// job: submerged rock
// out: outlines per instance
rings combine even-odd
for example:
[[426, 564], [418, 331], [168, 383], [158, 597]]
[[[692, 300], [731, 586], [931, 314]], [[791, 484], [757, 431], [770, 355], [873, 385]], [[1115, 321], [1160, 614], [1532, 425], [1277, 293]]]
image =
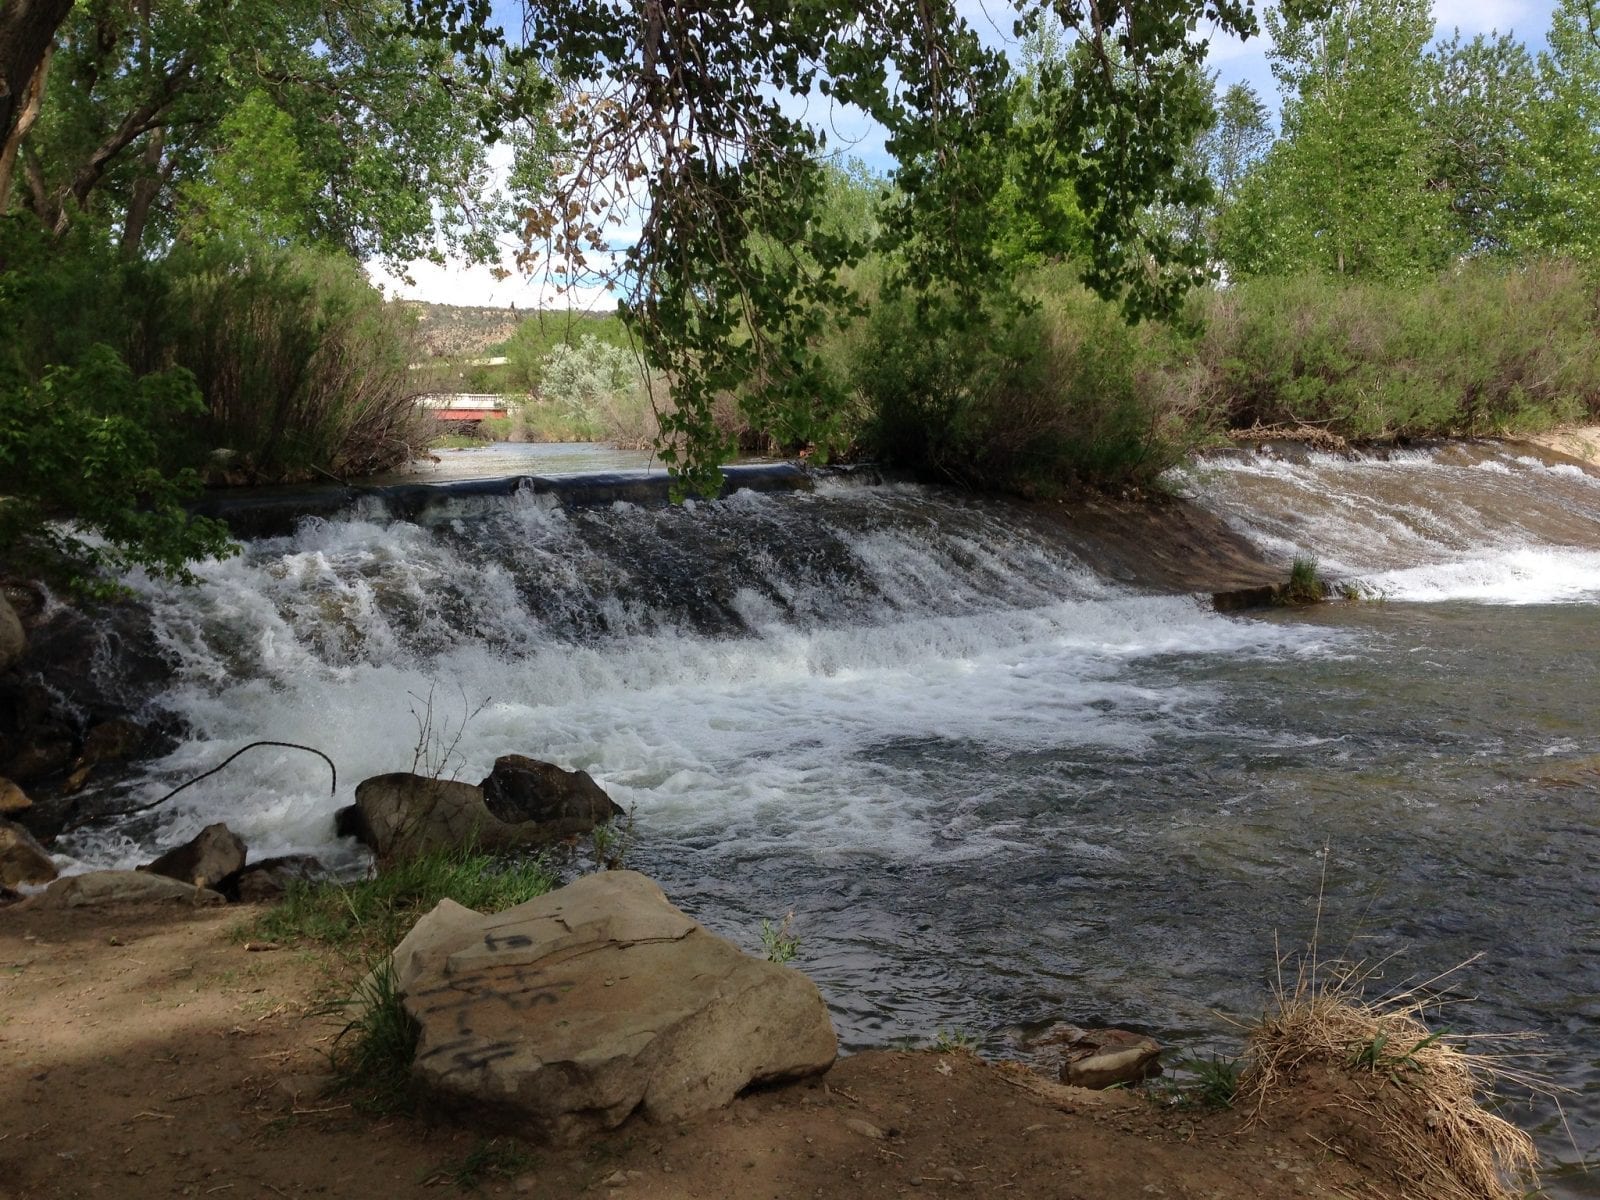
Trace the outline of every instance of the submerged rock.
[[77, 908], [117, 903], [164, 902], [183, 902], [195, 905], [211, 905], [225, 903], [225, 898], [219, 893], [164, 876], [137, 871], [108, 870], [92, 872], [57, 879], [41, 894], [26, 902], [32, 908]]
[[0, 777], [0, 815], [22, 812], [32, 807], [32, 801], [28, 795], [10, 779]]
[[614, 1127], [637, 1111], [653, 1121], [677, 1121], [725, 1104], [750, 1086], [824, 1072], [835, 1059], [838, 1042], [816, 985], [791, 969], [746, 955], [672, 906], [652, 881], [634, 872], [614, 871], [590, 876], [504, 913], [483, 917], [455, 906], [432, 913], [395, 952], [396, 979], [421, 1033], [412, 1072], [439, 1100], [500, 1126], [558, 1141]]
[[0, 818], [0, 886], [46, 883], [57, 878], [58, 871], [49, 855], [27, 830], [14, 822]]
[[27, 648], [27, 640], [21, 621], [9, 600], [4, 595], [0, 595], [0, 671], [8, 670], [22, 658]]
[[197, 887], [218, 887], [242, 869], [246, 861], [247, 852], [245, 843], [221, 822], [207, 826], [187, 843], [164, 853], [151, 862], [137, 868], [141, 871], [181, 881]]

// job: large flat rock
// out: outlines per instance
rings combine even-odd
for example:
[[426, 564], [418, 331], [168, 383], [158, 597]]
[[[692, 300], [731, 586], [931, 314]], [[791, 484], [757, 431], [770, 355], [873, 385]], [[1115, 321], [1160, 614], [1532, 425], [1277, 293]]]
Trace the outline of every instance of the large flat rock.
[[413, 1073], [445, 1104], [467, 1108], [497, 1126], [552, 1140], [567, 1140], [617, 1125], [635, 1112], [657, 1121], [679, 1120], [725, 1104], [750, 1085], [801, 1077], [828, 1069], [837, 1054], [836, 1035], [815, 984], [793, 969], [748, 956], [671, 905], [653, 882], [638, 873], [619, 871], [591, 875], [537, 900], [486, 918], [455, 907], [406, 940], [395, 966], [407, 1009], [421, 1027]]

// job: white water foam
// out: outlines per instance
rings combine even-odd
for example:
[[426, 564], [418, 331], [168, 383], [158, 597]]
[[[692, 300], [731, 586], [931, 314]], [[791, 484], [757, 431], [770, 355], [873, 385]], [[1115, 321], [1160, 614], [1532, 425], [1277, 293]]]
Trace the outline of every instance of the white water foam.
[[1299, 555], [1313, 558], [1326, 576], [1359, 584], [1394, 601], [1511, 604], [1592, 602], [1600, 597], [1600, 477], [1571, 464], [1549, 464], [1510, 448], [1454, 448], [1441, 451], [1404, 451], [1381, 459], [1313, 454], [1298, 462], [1263, 454], [1220, 457], [1181, 477], [1193, 499], [1217, 512], [1270, 556], [1287, 564]]
[[[73, 849], [85, 863], [124, 866], [222, 819], [260, 856], [331, 849], [332, 815], [366, 776], [412, 767], [417, 714], [431, 702], [435, 724], [463, 731], [443, 772], [476, 782], [502, 753], [525, 753], [588, 771], [643, 823], [694, 845], [745, 855], [774, 849], [827, 861], [862, 854], [922, 860], [986, 855], [1027, 835], [1002, 821], [949, 836], [949, 804], [986, 791], [986, 764], [1076, 745], [1138, 751], [1204, 717], [1212, 698], [1205, 685], [1143, 681], [1140, 664], [1218, 656], [1337, 653], [1346, 635], [1306, 627], [1219, 617], [1188, 598], [1139, 596], [1102, 579], [1059, 549], [983, 513], [904, 492], [862, 498], [846, 523], [840, 499], [739, 498], [733, 510], [807, 536], [821, 519], [852, 569], [811, 575], [777, 543], [734, 547], [748, 582], [728, 595], [729, 630], [706, 634], [659, 605], [607, 601], [608, 580], [633, 564], [597, 552], [643, 521], [698, 522], [731, 506], [704, 504], [666, 517], [638, 510], [580, 514], [522, 505], [495, 534], [505, 552], [476, 558], [482, 536], [456, 541], [429, 530], [362, 519], [308, 525], [296, 537], [256, 545], [242, 558], [205, 565], [197, 592], [147, 586], [165, 642], [182, 659], [182, 683], [162, 701], [193, 733], [130, 799], [150, 799], [258, 737], [315, 745], [340, 764], [339, 794], [330, 798], [322, 764], [292, 750], [257, 750], [224, 773], [179, 795], [144, 825], [80, 836]], [[529, 572], [545, 575], [545, 586], [585, 592], [612, 632], [583, 635], [590, 614], [541, 616], [527, 594]]]

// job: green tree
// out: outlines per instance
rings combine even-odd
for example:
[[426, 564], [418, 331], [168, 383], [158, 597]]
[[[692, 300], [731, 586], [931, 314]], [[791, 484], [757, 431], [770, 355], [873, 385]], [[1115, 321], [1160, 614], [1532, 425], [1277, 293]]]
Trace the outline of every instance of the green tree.
[[1520, 241], [1527, 250], [1558, 253], [1589, 261], [1600, 255], [1600, 5], [1593, 0], [1564, 0], [1555, 11], [1547, 40], [1549, 49], [1539, 57], [1537, 99], [1528, 112], [1528, 155], [1517, 172], [1517, 185], [1526, 205], [1526, 222]]
[[1271, 115], [1266, 105], [1250, 85], [1236, 82], [1228, 86], [1216, 104], [1216, 122], [1200, 141], [1200, 150], [1208, 176], [1215, 191], [1214, 208], [1219, 212], [1227, 209], [1235, 201], [1244, 178], [1269, 150], [1274, 137]]
[[[242, 211], [266, 200], [274, 232], [398, 264], [447, 251], [476, 258], [498, 257], [497, 238], [516, 230], [520, 214], [544, 183], [542, 164], [553, 143], [542, 103], [549, 89], [532, 68], [493, 60], [470, 66], [443, 41], [404, 33], [400, 0], [159, 0], [133, 5], [101, 1], [75, 6], [58, 28], [38, 118], [18, 141], [20, 166], [1, 201], [25, 206], [57, 233], [85, 218], [118, 230], [127, 252], [160, 252], [203, 197], [237, 226]], [[509, 192], [490, 186], [486, 146], [504, 135], [516, 157]], [[518, 121], [499, 122], [514, 107]]]
[[312, 210], [320, 183], [304, 164], [295, 135], [293, 119], [260, 90], [252, 92], [218, 126], [221, 149], [202, 166], [197, 176], [178, 186], [178, 225], [187, 239], [199, 243], [216, 239], [242, 244], [291, 242], [306, 232], [306, 214]]
[[1232, 271], [1241, 275], [1318, 271], [1353, 277], [1402, 278], [1437, 270], [1452, 254], [1447, 197], [1431, 187], [1431, 143], [1422, 119], [1426, 90], [1424, 50], [1434, 31], [1429, 0], [1337, 0], [1326, 13], [1311, 20], [1282, 8], [1268, 13], [1267, 23], [1275, 44], [1269, 56], [1282, 93], [1282, 137], [1239, 187], [1238, 198], [1219, 225], [1219, 246]]
[[1432, 187], [1448, 198], [1455, 235], [1453, 240], [1462, 252], [1496, 254], [1510, 252], [1526, 219], [1530, 167], [1527, 131], [1537, 86], [1533, 61], [1526, 49], [1508, 35], [1478, 36], [1464, 42], [1458, 30], [1452, 38], [1438, 45], [1428, 58], [1428, 91], [1424, 117], [1431, 145]]

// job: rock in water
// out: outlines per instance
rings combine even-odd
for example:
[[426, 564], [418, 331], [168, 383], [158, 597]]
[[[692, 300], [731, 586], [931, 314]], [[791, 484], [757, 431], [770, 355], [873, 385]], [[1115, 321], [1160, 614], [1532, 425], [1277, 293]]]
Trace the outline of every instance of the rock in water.
[[275, 900], [285, 895], [293, 883], [315, 883], [327, 877], [328, 871], [317, 858], [307, 855], [289, 855], [266, 859], [246, 866], [239, 874], [236, 883], [239, 900], [248, 904]]
[[1065, 1042], [1065, 1056], [1060, 1071], [1060, 1081], [1068, 1085], [1092, 1089], [1102, 1089], [1122, 1084], [1136, 1083], [1161, 1073], [1160, 1056], [1163, 1048], [1151, 1038], [1125, 1030], [1107, 1028], [1076, 1031], [1077, 1036]]
[[22, 789], [9, 779], [0, 777], [0, 815], [20, 812], [32, 808], [32, 801]]
[[490, 774], [480, 784], [488, 810], [502, 821], [571, 822], [570, 833], [583, 833], [599, 824], [623, 815], [623, 811], [587, 773], [582, 771], [569, 772], [553, 764], [514, 754], [498, 757]]
[[31, 884], [44, 883], [56, 879], [58, 871], [49, 855], [27, 830], [12, 821], [0, 819], [0, 886], [8, 887], [23, 883]]
[[[589, 830], [598, 822], [590, 817], [508, 822], [495, 815], [486, 804], [484, 790], [476, 785], [403, 773], [393, 773], [366, 779], [356, 788], [356, 804], [335, 814], [336, 826], [340, 833], [357, 836], [382, 859], [414, 857], [438, 849], [470, 847], [491, 851], [548, 845], [563, 837]], [[610, 808], [615, 808], [588, 776], [583, 776]]]
[[199, 905], [221, 904], [226, 900], [221, 894], [163, 876], [135, 871], [106, 870], [57, 879], [41, 894], [25, 902], [28, 906], [46, 909], [87, 907], [107, 904], [164, 901], [176, 901]]
[[22, 658], [27, 648], [27, 639], [21, 622], [9, 599], [0, 595], [0, 671], [7, 670]]
[[141, 871], [181, 881], [199, 887], [216, 887], [242, 869], [246, 860], [246, 844], [223, 823], [215, 823], [206, 827], [189, 842], [166, 852], [153, 861], [140, 867]]
[[672, 906], [652, 881], [634, 872], [614, 871], [589, 876], [511, 910], [482, 918], [458, 908], [440, 916], [426, 936], [408, 939], [396, 971], [407, 1011], [421, 1027], [413, 1072], [440, 1100], [506, 1128], [561, 1141], [615, 1126], [637, 1110], [652, 1120], [676, 1121], [725, 1104], [751, 1084], [796, 1078], [825, 1071], [837, 1055], [836, 1035], [815, 984], [795, 970], [746, 955]]

